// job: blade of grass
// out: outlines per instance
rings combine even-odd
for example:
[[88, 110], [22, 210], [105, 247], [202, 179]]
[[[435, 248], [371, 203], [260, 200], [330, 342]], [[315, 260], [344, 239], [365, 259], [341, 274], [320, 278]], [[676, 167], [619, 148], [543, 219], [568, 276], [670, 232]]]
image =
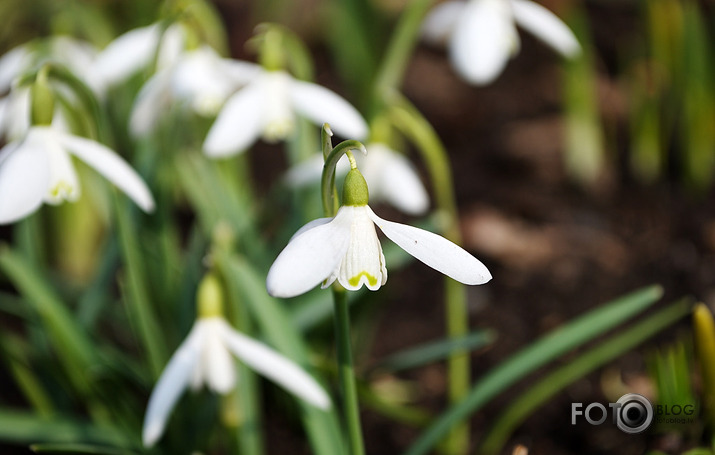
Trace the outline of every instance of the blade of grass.
[[96, 425], [63, 416], [47, 419], [32, 413], [4, 408], [0, 410], [0, 440], [13, 443], [26, 444], [40, 442], [72, 442], [83, 441], [89, 443], [104, 444], [122, 447], [136, 447], [136, 441], [114, 427]]
[[651, 286], [621, 297], [607, 304], [590, 311], [517, 352], [488, 373], [472, 387], [466, 399], [451, 407], [436, 420], [412, 445], [404, 454], [411, 455], [421, 455], [426, 453], [444, 438], [451, 428], [466, 419], [499, 393], [524, 376], [566, 352], [579, 346], [621, 323], [649, 307], [662, 296], [661, 286]]
[[15, 380], [15, 383], [29, 403], [30, 403], [39, 416], [46, 417], [52, 414], [54, 410], [52, 401], [46, 392], [37, 376], [31, 367], [28, 357], [28, 344], [19, 337], [10, 333], [0, 335], [0, 345], [4, 351], [5, 356], [9, 369]]
[[37, 313], [51, 340], [53, 349], [59, 356], [67, 374], [79, 393], [85, 396], [89, 396], [90, 384], [87, 375], [88, 371], [95, 362], [92, 344], [84, 330], [78, 325], [65, 305], [47, 285], [45, 281], [36, 270], [23, 258], [4, 245], [0, 245], [0, 270], [5, 273], [24, 298]]
[[154, 306], [149, 297], [149, 289], [144, 270], [143, 256], [138, 241], [127, 203], [115, 197], [115, 202], [120, 251], [124, 265], [125, 279], [122, 287], [124, 299], [128, 304], [127, 309], [136, 326], [143, 349], [147, 354], [148, 364], [154, 378], [158, 378], [167, 358], [167, 350], [157, 318], [153, 310]]
[[679, 301], [661, 310], [626, 330], [614, 335], [542, 379], [513, 401], [500, 416], [487, 434], [478, 452], [485, 455], [498, 453], [516, 428], [520, 424], [539, 407], [570, 384], [628, 351], [688, 314], [692, 308], [692, 303], [688, 301]]
[[119, 449], [110, 447], [106, 447], [84, 444], [61, 444], [54, 443], [50, 444], [34, 444], [29, 447], [34, 453], [60, 453], [64, 454], [68, 453], [73, 454], [78, 454], [112, 455], [134, 455], [138, 453], [136, 452], [124, 449]]
[[376, 370], [386, 370], [392, 372], [413, 368], [441, 360], [447, 357], [455, 350], [461, 350], [470, 351], [483, 347], [492, 343], [496, 338], [496, 333], [491, 330], [476, 330], [463, 337], [451, 339], [442, 339], [420, 345], [391, 355], [382, 360], [371, 369]]

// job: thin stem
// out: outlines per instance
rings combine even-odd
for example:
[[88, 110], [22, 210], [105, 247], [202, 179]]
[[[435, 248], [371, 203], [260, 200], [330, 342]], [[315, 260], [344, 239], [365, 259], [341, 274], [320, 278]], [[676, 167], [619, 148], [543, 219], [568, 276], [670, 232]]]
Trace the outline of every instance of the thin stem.
[[338, 366], [343, 405], [343, 422], [347, 430], [349, 450], [350, 455], [364, 455], [364, 449], [360, 419], [357, 392], [357, 387], [354, 372], [351, 346], [349, 313], [345, 289], [333, 288], [335, 330], [337, 341]]
[[[438, 209], [444, 218], [443, 235], [457, 245], [462, 242], [455, 195], [453, 190], [452, 177], [447, 151], [429, 122], [404, 97], [393, 94], [390, 115], [396, 127], [403, 131], [417, 146], [429, 170]], [[445, 278], [445, 296], [446, 330], [449, 338], [458, 339], [468, 334], [469, 329], [466, 287], [450, 278]], [[468, 352], [464, 350], [456, 350], [448, 357], [448, 393], [450, 403], [456, 404], [463, 400], [469, 392], [470, 380], [470, 360]], [[469, 446], [469, 429], [468, 422], [454, 427], [446, 442], [445, 451], [450, 454], [466, 453]]]
[[401, 84], [410, 57], [416, 44], [423, 19], [434, 0], [414, 0], [409, 5], [406, 10], [401, 16], [395, 31], [392, 36], [378, 72], [376, 80], [377, 95], [380, 99], [385, 94], [398, 89]]

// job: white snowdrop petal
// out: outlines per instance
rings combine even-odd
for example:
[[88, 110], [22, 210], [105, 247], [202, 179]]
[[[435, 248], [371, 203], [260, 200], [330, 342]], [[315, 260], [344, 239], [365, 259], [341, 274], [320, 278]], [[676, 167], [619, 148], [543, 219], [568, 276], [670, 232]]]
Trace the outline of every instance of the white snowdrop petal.
[[[416, 215], [424, 214], [429, 206], [429, 196], [416, 170], [410, 161], [403, 155], [396, 152], [381, 144], [373, 144], [369, 146], [370, 154], [364, 160], [366, 165], [363, 172], [370, 189], [371, 200], [384, 200], [405, 213]], [[371, 165], [375, 159], [376, 166]]]
[[211, 318], [198, 321], [205, 324], [204, 340], [202, 358], [204, 373], [204, 378], [209, 388], [218, 393], [225, 394], [231, 391], [235, 384], [236, 380], [236, 371], [235, 364], [223, 341], [220, 331], [220, 326], [223, 321], [221, 318]]
[[370, 210], [371, 218], [387, 237], [417, 259], [438, 271], [462, 283], [471, 285], [487, 283], [492, 277], [487, 268], [477, 259], [459, 246], [436, 234], [414, 227], [381, 219]]
[[155, 53], [159, 42], [161, 32], [158, 24], [131, 30], [118, 37], [99, 53], [93, 68], [101, 79], [108, 85], [113, 85], [127, 78], [149, 64]]
[[460, 17], [463, 13], [466, 3], [462, 1], [453, 0], [449, 0], [438, 4], [432, 8], [426, 17], [422, 25], [421, 34], [424, 40], [432, 44], [439, 45], [446, 43], [452, 34]]
[[0, 57], [0, 94], [8, 90], [9, 90], [14, 79], [29, 65], [31, 60], [30, 53], [28, 46], [24, 44], [14, 48]]
[[203, 149], [208, 156], [215, 157], [222, 157], [241, 152], [252, 145], [261, 134], [264, 126], [263, 101], [264, 94], [262, 85], [254, 82], [239, 91], [228, 99], [208, 133], [203, 145]]
[[153, 75], [142, 87], [135, 99], [130, 116], [129, 125], [129, 130], [133, 136], [138, 137], [143, 136], [149, 133], [155, 128], [160, 116], [164, 114], [166, 109], [169, 104], [169, 85], [170, 73], [168, 69], [164, 69]]
[[580, 46], [575, 36], [569, 27], [559, 18], [553, 13], [544, 7], [530, 0], [511, 0], [514, 18], [519, 26], [528, 31], [564, 56], [569, 57], [577, 55], [580, 51]]
[[47, 192], [49, 177], [49, 165], [46, 153], [42, 148], [32, 144], [14, 142], [6, 145], [0, 151], [0, 224], [12, 223], [29, 215], [40, 207]]
[[294, 240], [297, 237], [307, 231], [314, 228], [328, 223], [334, 219], [331, 217], [325, 217], [323, 218], [319, 218], [311, 221], [307, 223], [294, 233], [289, 242]]
[[166, 29], [160, 39], [159, 46], [159, 50], [157, 58], [157, 65], [160, 69], [168, 67], [176, 63], [186, 47], [186, 35], [183, 26], [178, 23], [174, 23]]
[[294, 108], [298, 113], [319, 125], [329, 123], [333, 132], [346, 138], [358, 140], [364, 140], [368, 134], [368, 128], [366, 122], [357, 110], [347, 101], [335, 93], [319, 85], [301, 81], [291, 80], [291, 97]]
[[324, 390], [313, 378], [294, 362], [273, 350], [267, 346], [235, 331], [225, 321], [221, 321], [223, 328], [221, 333], [227, 346], [241, 361], [254, 370], [287, 390], [298, 397], [318, 408], [325, 409], [330, 408], [330, 399]]
[[292, 297], [307, 292], [324, 280], [336, 269], [347, 250], [350, 238], [350, 227], [352, 223], [352, 212], [346, 211], [341, 208], [335, 218], [328, 223], [320, 225], [304, 232], [292, 239], [276, 259], [268, 273], [266, 284], [268, 293], [276, 297]]
[[144, 446], [149, 447], [153, 446], [163, 433], [170, 413], [181, 395], [187, 386], [193, 373], [195, 372], [201, 351], [201, 331], [198, 321], [192, 329], [188, 336], [171, 358], [161, 375], [150, 397], [148, 404], [143, 426], [143, 433], [142, 437]]
[[367, 206], [355, 207], [345, 206], [340, 209], [354, 211], [353, 219], [350, 229], [350, 242], [346, 253], [343, 257], [337, 279], [342, 286], [349, 290], [358, 290], [364, 285], [371, 290], [376, 290], [387, 281], [387, 274], [383, 252], [372, 220], [369, 215]]
[[44, 149], [49, 163], [49, 178], [48, 187], [44, 199], [47, 204], [57, 205], [67, 201], [73, 202], [79, 199], [81, 192], [79, 181], [73, 164], [70, 156], [57, 140], [55, 131], [44, 127], [36, 127], [31, 129], [26, 140]]
[[509, 3], [505, 0], [473, 0], [468, 2], [462, 14], [457, 23], [455, 31], [451, 39], [449, 48], [451, 58], [458, 73], [469, 82], [475, 84], [487, 84], [493, 81], [502, 71], [509, 59], [518, 38], [509, 10]]
[[219, 63], [221, 71], [228, 75], [231, 80], [239, 87], [249, 83], [265, 72], [260, 65], [253, 63], [231, 59], [222, 58]]
[[132, 167], [117, 154], [107, 147], [95, 141], [63, 133], [56, 133], [59, 142], [73, 154], [93, 168], [121, 190], [146, 212], [152, 212], [155, 205], [153, 197], [149, 189], [145, 183]]

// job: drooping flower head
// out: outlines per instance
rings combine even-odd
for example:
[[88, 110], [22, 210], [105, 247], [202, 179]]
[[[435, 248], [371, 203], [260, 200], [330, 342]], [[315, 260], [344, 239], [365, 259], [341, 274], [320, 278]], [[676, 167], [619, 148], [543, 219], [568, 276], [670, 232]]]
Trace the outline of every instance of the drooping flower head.
[[441, 43], [448, 42], [450, 57], [458, 74], [469, 82], [480, 85], [492, 82], [502, 71], [510, 58], [519, 51], [520, 43], [516, 27], [518, 25], [530, 32], [565, 57], [572, 57], [580, 52], [580, 47], [572, 31], [556, 16], [546, 8], [530, 0], [470, 0], [466, 1], [448, 0], [438, 5], [429, 13], [423, 25], [423, 36], [428, 42]]
[[[375, 202], [380, 201], [386, 202], [406, 213], [412, 215], [423, 215], [429, 207], [429, 196], [416, 170], [410, 161], [402, 154], [394, 150], [384, 143], [374, 142], [365, 146], [371, 152], [366, 156], [359, 154], [355, 155], [358, 165], [369, 186], [371, 199]], [[321, 152], [290, 169], [285, 178], [288, 185], [295, 187], [300, 187], [320, 182], [324, 159]], [[336, 176], [343, 177], [348, 173], [350, 168], [348, 158], [343, 156], [337, 164]]]
[[335, 217], [318, 219], [307, 224], [296, 233], [272, 265], [267, 278], [267, 289], [270, 295], [281, 297], [292, 297], [308, 291], [322, 282], [323, 289], [337, 280], [347, 290], [358, 290], [364, 285], [371, 290], [376, 290], [387, 282], [387, 272], [384, 255], [375, 228], [375, 224], [390, 239], [418, 260], [456, 280], [466, 284], [483, 284], [491, 279], [491, 275], [483, 264], [459, 246], [440, 236], [421, 229], [385, 220], [377, 216], [368, 205], [369, 196], [367, 184], [350, 153], [351, 168], [346, 177], [343, 189], [343, 203]]
[[55, 125], [54, 93], [47, 80], [47, 73], [43, 68], [28, 91], [27, 110], [32, 124], [21, 138], [10, 142], [0, 150], [0, 224], [11, 223], [27, 216], [39, 208], [43, 202], [54, 205], [67, 201], [76, 201], [80, 195], [80, 185], [70, 156], [76, 156], [108, 179], [135, 201], [144, 211], [151, 212], [154, 207], [154, 200], [147, 186], [134, 170], [111, 149], [95, 141], [70, 134]]
[[253, 369], [305, 401], [321, 409], [330, 408], [330, 399], [321, 386], [297, 364], [263, 344], [235, 331], [222, 316], [223, 299], [220, 285], [216, 277], [210, 274], [204, 278], [199, 288], [198, 297], [199, 316], [187, 337], [170, 359], [150, 396], [143, 425], [143, 442], [146, 447], [153, 446], [163, 433], [170, 413], [186, 388], [190, 386], [197, 391], [204, 383], [213, 392], [225, 394], [234, 388], [236, 381], [236, 369], [231, 354]]
[[329, 121], [337, 133], [346, 137], [365, 138], [368, 131], [367, 124], [358, 111], [343, 98], [322, 86], [308, 82], [296, 80], [286, 72], [281, 70], [260, 70], [250, 83], [230, 97], [219, 114], [208, 134], [203, 147], [208, 156], [218, 157], [231, 155], [244, 151], [260, 137], [269, 142], [275, 142], [284, 139], [293, 133], [297, 116], [302, 116], [317, 124]]

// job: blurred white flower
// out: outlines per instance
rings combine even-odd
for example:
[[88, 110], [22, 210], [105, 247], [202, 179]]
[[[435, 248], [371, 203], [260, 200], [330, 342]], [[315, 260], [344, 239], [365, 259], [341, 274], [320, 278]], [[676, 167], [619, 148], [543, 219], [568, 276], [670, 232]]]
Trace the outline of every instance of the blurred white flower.
[[360, 140], [364, 138], [368, 131], [366, 122], [354, 107], [341, 97], [333, 92], [316, 84], [297, 80], [284, 71], [271, 71], [261, 70], [247, 86], [237, 92], [228, 99], [210, 130], [203, 146], [204, 150], [209, 156], [218, 157], [226, 156], [242, 152], [251, 145], [260, 137], [270, 142], [284, 139], [293, 132], [295, 124], [295, 114], [301, 115], [318, 124], [329, 122], [333, 131], [342, 136]]
[[[60, 64], [65, 67], [75, 76], [89, 87], [98, 96], [102, 96], [102, 84], [91, 66], [97, 52], [95, 48], [88, 43], [64, 36], [58, 36], [42, 41], [27, 43], [14, 48], [0, 58], [0, 94], [7, 93], [0, 100], [0, 137], [12, 141], [22, 138], [27, 132], [30, 126], [30, 91], [28, 86], [19, 87], [14, 82], [23, 75], [37, 70], [44, 65], [50, 63]], [[78, 101], [76, 95], [64, 85], [52, 83], [53, 89], [71, 103]], [[63, 116], [61, 105], [56, 103], [54, 129], [66, 129], [66, 123]]]
[[156, 57], [157, 70], [167, 67], [175, 63], [186, 47], [186, 32], [183, 25], [176, 23], [169, 26], [163, 33], [161, 24], [156, 24], [131, 30], [119, 36], [105, 47], [99, 54], [93, 64], [93, 70], [107, 87], [121, 82], [149, 65]]
[[135, 135], [146, 134], [155, 127], [157, 121], [174, 102], [186, 103], [196, 113], [206, 116], [216, 115], [227, 98], [237, 90], [248, 82], [260, 72], [260, 65], [220, 57], [214, 50], [207, 46], [203, 46], [197, 49], [181, 53], [172, 64], [161, 69], [144, 84], [135, 101], [130, 120], [130, 131]]
[[438, 5], [428, 14], [423, 25], [423, 36], [427, 41], [440, 44], [448, 41], [451, 60], [460, 76], [474, 84], [487, 84], [493, 81], [501, 72], [510, 58], [518, 52], [520, 44], [516, 28], [517, 24], [528, 31], [566, 57], [572, 57], [580, 53], [580, 46], [572, 31], [556, 16], [546, 8], [530, 0], [470, 0], [466, 2], [449, 0]]
[[101, 96], [102, 86], [100, 78], [93, 68], [93, 62], [97, 55], [97, 49], [89, 43], [66, 36], [56, 36], [43, 40], [30, 42], [16, 47], [0, 57], [0, 93], [8, 92], [14, 80], [25, 73], [35, 70], [47, 63], [57, 63], [63, 65], [75, 76]]
[[[416, 170], [412, 164], [404, 155], [399, 153], [382, 143], [367, 143], [366, 148], [370, 153], [366, 155], [360, 154], [355, 155], [358, 166], [366, 180], [370, 191], [371, 200], [387, 202], [405, 213], [413, 215], [420, 215], [425, 213], [429, 207], [429, 199], [428, 194]], [[290, 169], [285, 176], [286, 183], [294, 187], [301, 187], [320, 182], [324, 160], [321, 152]], [[336, 178], [346, 175], [350, 168], [347, 157], [343, 156], [338, 163], [336, 171]]]
[[322, 388], [315, 380], [296, 364], [268, 347], [236, 331], [220, 316], [198, 318], [187, 337], [174, 354], [165, 368], [150, 397], [143, 425], [143, 442], [146, 447], [153, 446], [163, 433], [170, 413], [181, 395], [190, 384], [195, 391], [205, 383], [212, 391], [223, 394], [228, 393], [236, 384], [236, 369], [231, 357], [231, 353], [248, 366], [278, 384], [298, 397], [319, 408], [326, 409], [330, 407], [330, 399]]
[[80, 197], [80, 187], [70, 155], [74, 155], [96, 170], [125, 193], [147, 213], [154, 209], [154, 200], [147, 186], [134, 170], [116, 153], [98, 142], [69, 134], [46, 126], [32, 126], [21, 141], [10, 142], [0, 150], [0, 224], [12, 223], [28, 215], [38, 209], [43, 202], [55, 205], [67, 200], [74, 201]]
[[[276, 259], [269, 271], [266, 284], [269, 294], [278, 297], [293, 297], [306, 292], [322, 282], [325, 289], [336, 280], [347, 290], [358, 290], [364, 285], [371, 290], [376, 290], [387, 282], [387, 273], [384, 256], [375, 229], [375, 224], [390, 239], [407, 252], [425, 264], [462, 283], [472, 285], [485, 283], [491, 279], [491, 274], [481, 262], [459, 246], [436, 234], [414, 227], [384, 220], [376, 215], [367, 204], [367, 186], [362, 180], [364, 191], [344, 190], [343, 204], [335, 217], [317, 219], [305, 225], [296, 233]], [[345, 188], [349, 186], [348, 179], [362, 179], [357, 170], [353, 168], [346, 178]], [[356, 193], [358, 198], [348, 196]]]

